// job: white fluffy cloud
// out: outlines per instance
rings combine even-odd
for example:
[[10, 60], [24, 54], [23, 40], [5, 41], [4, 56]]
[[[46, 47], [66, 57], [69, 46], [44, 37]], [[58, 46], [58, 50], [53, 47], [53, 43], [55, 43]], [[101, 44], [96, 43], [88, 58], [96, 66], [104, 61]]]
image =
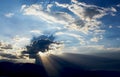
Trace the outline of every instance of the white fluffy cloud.
[[[60, 14], [61, 13], [57, 14], [58, 13], [53, 14], [55, 13], [51, 14], [49, 12], [45, 12], [43, 11], [43, 7], [40, 5], [34, 4], [30, 6], [27, 6], [23, 5], [21, 9], [23, 9], [23, 14], [26, 15], [31, 15], [36, 16], [45, 21], [49, 23], [55, 22], [58, 23], [64, 23], [65, 25], [65, 22], [61, 20], [58, 21], [58, 19], [56, 19], [60, 17], [55, 18], [57, 17], [54, 16], [58, 15], [59, 16]], [[61, 16], [63, 15], [65, 14], [61, 14]]]
[[[86, 34], [91, 30], [99, 29], [99, 25], [100, 26], [102, 22], [98, 21], [98, 19], [99, 19], [106, 15], [110, 13], [111, 14], [113, 15], [115, 11], [116, 13], [117, 11], [114, 7], [108, 8], [99, 7], [94, 5], [91, 5], [84, 3], [79, 2], [75, 0], [71, 0], [72, 4], [61, 4], [57, 2], [54, 3], [56, 4], [49, 4], [47, 5], [47, 9], [44, 9], [42, 5], [40, 4], [34, 4], [29, 6], [25, 5], [22, 6], [21, 9], [24, 15], [31, 15], [39, 17], [39, 18], [44, 20], [49, 23], [57, 23], [62, 24], [66, 26], [67, 26], [67, 28], [76, 30], [80, 31]], [[66, 8], [67, 9], [72, 12], [72, 13], [76, 15], [76, 17], [74, 17], [70, 14], [69, 14], [66, 12], [52, 12], [51, 9], [54, 5], [58, 7]]]

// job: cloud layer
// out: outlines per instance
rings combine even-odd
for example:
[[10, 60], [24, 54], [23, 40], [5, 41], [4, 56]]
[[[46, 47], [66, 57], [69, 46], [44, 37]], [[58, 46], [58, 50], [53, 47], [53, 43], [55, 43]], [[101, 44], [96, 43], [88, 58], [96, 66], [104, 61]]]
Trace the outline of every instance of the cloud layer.
[[[102, 23], [100, 20], [103, 16], [116, 12], [116, 9], [112, 7], [113, 8], [107, 8], [99, 7], [95, 5], [90, 5], [85, 3], [79, 2], [75, 0], [71, 0], [71, 4], [61, 4], [57, 2], [52, 3], [45, 5], [47, 6], [42, 6], [42, 4], [41, 4], [23, 5], [21, 8], [21, 12], [26, 16], [34, 16], [39, 18], [39, 20], [45, 21], [50, 26], [45, 26], [50, 29], [45, 29], [41, 28], [40, 32], [41, 31], [45, 32], [50, 31], [51, 27], [53, 31], [56, 38], [57, 38], [56, 40], [61, 41], [74, 41], [72, 40], [73, 38], [75, 43], [75, 38], [78, 42], [79, 41], [80, 44], [84, 42], [84, 44], [88, 43], [84, 41], [88, 41], [97, 42], [101, 39], [102, 39], [102, 34], [106, 31], [102, 30], [101, 31], [100, 25], [101, 27]], [[90, 35], [91, 34], [92, 34], [91, 38], [88, 38], [92, 40], [87, 40], [87, 38], [86, 37]], [[56, 9], [61, 9], [61, 11], [60, 11]], [[67, 9], [67, 13], [66, 11]], [[73, 42], [72, 44], [74, 44]], [[56, 10], [53, 10], [54, 9]], [[38, 31], [37, 32], [38, 34]]]
[[[21, 55], [19, 51], [24, 50], [20, 47], [23, 47], [28, 44], [29, 44], [31, 40], [33, 37], [37, 37], [43, 35], [47, 36], [52, 35], [55, 37], [55, 41], [56, 41], [60, 42], [64, 44], [64, 48], [63, 50], [69, 49], [69, 48], [74, 51], [81, 52], [80, 50], [82, 46], [82, 49], [92, 48], [94, 51], [94, 49], [97, 51], [96, 49], [103, 48], [104, 51], [104, 45], [103, 45], [99, 47], [99, 43], [103, 38], [104, 40], [104, 36], [103, 36], [106, 30], [105, 30], [100, 27], [104, 24], [101, 20], [103, 17], [108, 15], [115, 16], [115, 13], [118, 11], [113, 7], [107, 8], [101, 7], [94, 5], [87, 4], [82, 2], [78, 2], [77, 0], [71, 0], [71, 2], [67, 4], [60, 3], [56, 1], [50, 3], [44, 4], [44, 2], [42, 3], [38, 3], [29, 5], [25, 4], [21, 6], [21, 9], [19, 9], [20, 13], [20, 16], [18, 16], [13, 13], [6, 13], [4, 16], [8, 18], [12, 18], [13, 16], [17, 18], [17, 17], [20, 18], [21, 22], [14, 20], [11, 22], [15, 23], [15, 33], [20, 27], [20, 34], [19, 31], [17, 36], [17, 32], [12, 38], [12, 41], [9, 42], [13, 45], [13, 50], [11, 51], [18, 50], [17, 54]], [[20, 22], [16, 24], [15, 22]], [[93, 47], [90, 46], [95, 46], [95, 48]], [[6, 48], [5, 46], [4, 48]]]

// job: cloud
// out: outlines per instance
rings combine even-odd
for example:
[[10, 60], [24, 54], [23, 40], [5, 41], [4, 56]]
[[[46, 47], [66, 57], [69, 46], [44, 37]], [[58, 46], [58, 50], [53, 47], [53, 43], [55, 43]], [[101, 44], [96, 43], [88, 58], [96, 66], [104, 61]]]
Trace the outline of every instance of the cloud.
[[30, 33], [37, 34], [41, 35], [43, 33], [39, 30], [31, 30]]
[[[25, 47], [18, 46], [21, 43], [27, 44], [25, 43], [26, 42], [26, 40], [22, 41], [18, 43], [18, 42], [16, 42], [17, 44], [12, 43], [12, 44], [9, 44], [9, 43], [5, 42], [2, 41], [0, 42], [0, 59], [6, 59], [6, 60], [10, 60], [10, 61], [13, 60], [13, 61], [21, 60], [21, 59], [29, 59], [29, 56], [27, 55], [22, 56], [22, 52], [25, 51], [26, 49]], [[16, 39], [17, 41], [19, 41], [19, 39]], [[22, 46], [24, 46], [23, 44]], [[19, 44], [17, 45], [17, 44]], [[19, 61], [18, 61], [19, 62]], [[24, 62], [24, 61], [23, 62]], [[28, 62], [29, 62], [29, 61]]]
[[100, 39], [96, 37], [92, 38], [89, 40], [93, 42], [98, 42]]
[[60, 4], [57, 2], [55, 2], [56, 5], [60, 7], [66, 8], [69, 7], [69, 4]]
[[[103, 23], [100, 19], [106, 15], [113, 15], [117, 12], [116, 8], [112, 7], [108, 8], [101, 7], [94, 5], [88, 4], [81, 2], [76, 1], [78, 0], [72, 0], [70, 4], [62, 4], [57, 2], [53, 3], [46, 4], [44, 7], [42, 3], [38, 4], [36, 4], [26, 5], [27, 4], [22, 5], [20, 10], [23, 15], [23, 17], [28, 16], [33, 18], [38, 21], [40, 21], [42, 22], [42, 26], [41, 23], [36, 25], [38, 26], [37, 27], [32, 29], [28, 31], [29, 33], [27, 34], [31, 36], [29, 37], [31, 38], [35, 36], [48, 35], [48, 36], [52, 34], [55, 36], [55, 41], [59, 41], [64, 43], [66, 47], [79, 46], [90, 45], [91, 43], [91, 46], [93, 42], [98, 43], [99, 43], [99, 40], [103, 39], [103, 35], [106, 31], [103, 29], [101, 29], [101, 25], [103, 25]], [[18, 38], [14, 38], [19, 40], [14, 40], [15, 41], [14, 44], [16, 45], [19, 43], [26, 41], [30, 42], [30, 41], [31, 40], [25, 37], [19, 37], [19, 39]], [[21, 45], [23, 45], [22, 43]], [[43, 24], [44, 23], [46, 24]]]
[[[23, 5], [21, 8], [22, 11], [24, 15], [31, 15], [36, 16], [45, 21], [49, 23], [58, 23], [63, 25], [72, 30], [76, 30], [84, 33], [87, 34], [88, 34], [90, 29], [91, 30], [99, 29], [99, 26], [103, 23], [97, 19], [99, 19], [106, 15], [110, 14], [112, 15], [116, 15], [113, 13], [118, 11], [113, 7], [109, 8], [107, 8], [99, 7], [95, 5], [90, 5], [85, 3], [79, 2], [75, 0], [71, 0], [72, 4], [61, 4], [57, 2], [54, 3], [56, 4], [49, 4], [47, 5], [47, 9], [43, 8], [42, 4], [33, 4], [29, 6], [27, 5]], [[57, 6], [59, 8], [65, 8], [71, 12], [75, 15], [74, 17], [70, 14], [67, 12], [62, 11], [64, 12], [57, 11], [53, 12], [52, 12], [51, 8], [55, 7], [53, 6]]]
[[89, 21], [96, 18], [100, 18], [105, 15], [105, 13], [104, 9], [96, 6], [84, 4], [85, 3], [81, 3], [77, 2], [79, 3], [75, 3], [71, 5], [68, 7], [70, 11], [71, 11], [78, 16], [83, 20]]
[[[74, 53], [87, 54], [92, 54], [90, 55], [98, 54], [99, 56], [100, 53], [104, 53], [102, 54], [107, 53], [105, 54], [109, 53], [107, 54], [111, 53], [115, 54], [113, 53], [120, 53], [119, 50], [120, 52], [120, 48], [113, 48], [115, 47], [111, 48], [107, 48], [103, 46], [105, 45], [84, 45], [86, 46], [74, 47], [75, 46], [62, 49], [64, 50], [64, 53]], [[102, 56], [102, 55], [101, 54], [101, 56]], [[105, 55], [104, 54], [104, 56], [105, 56]]]
[[117, 26], [117, 28], [120, 28], [120, 26]]
[[[73, 45], [77, 43], [78, 44], [79, 42], [80, 46], [82, 43], [83, 45], [88, 43], [89, 42], [99, 42], [99, 40], [103, 38], [102, 34], [106, 31], [105, 30], [101, 30], [100, 25], [104, 24], [99, 20], [99, 19], [111, 13], [116, 12], [118, 11], [113, 7], [109, 8], [105, 8], [94, 5], [87, 4], [82, 2], [78, 2], [77, 0], [72, 0], [71, 3], [72, 4], [63, 4], [56, 2], [53, 5], [52, 3], [45, 6], [48, 7], [45, 9], [42, 4], [38, 4], [26, 5], [21, 6], [21, 12], [22, 12], [24, 16], [34, 16], [39, 18], [39, 19], [44, 21], [50, 25], [49, 27], [50, 29], [45, 29], [44, 27], [44, 33], [42, 30], [43, 34], [48, 31], [48, 32], [52, 30], [49, 30], [52, 29], [57, 41], [72, 42]], [[68, 10], [73, 14], [71, 14], [68, 12], [64, 11], [60, 11], [56, 9], [55, 11], [51, 10], [54, 8], [55, 5], [58, 8], [63, 9], [63, 8]], [[86, 36], [90, 35], [91, 34], [92, 34], [90, 39], [91, 39], [90, 41], [86, 40]], [[39, 31], [33, 31], [30, 33], [39, 33]], [[55, 30], [56, 28], [61, 28], [56, 30]], [[83, 36], [81, 38], [81, 35], [85, 35]], [[101, 38], [96, 38], [99, 37]], [[47, 25], [46, 27], [48, 27]]]
[[16, 55], [4, 53], [0, 53], [1, 58], [4, 59], [2, 58], [14, 59], [18, 59], [18, 57]]
[[110, 28], [114, 27], [110, 25], [109, 28]]
[[54, 52], [56, 49], [60, 49], [62, 45], [60, 42], [56, 42], [54, 39], [56, 38], [52, 35], [50, 36], [42, 35], [38, 37], [33, 37], [33, 39], [31, 41], [30, 45], [27, 45], [26, 48], [27, 50], [22, 52], [23, 55], [22, 56], [26, 55], [24, 54], [29, 54], [29, 57], [32, 58], [36, 58], [36, 56], [40, 53], [46, 53], [53, 50]]
[[37, 16], [49, 23], [54, 22], [59, 22], [57, 21], [56, 21], [55, 17], [54, 17], [50, 15], [49, 14], [48, 12], [44, 12], [43, 9], [42, 5], [32, 4], [34, 5], [28, 6], [27, 6], [23, 8], [23, 6], [25, 6], [24, 4], [21, 9], [23, 9], [23, 14], [26, 15], [30, 15]]
[[111, 11], [113, 12], [117, 12], [117, 10], [113, 7], [111, 7]]
[[29, 44], [29, 43], [31, 39], [27, 37], [25, 37], [15, 36], [12, 40], [13, 47], [16, 48], [22, 48], [26, 45]]
[[117, 15], [115, 14], [117, 11], [117, 9], [113, 7], [112, 7], [110, 8], [109, 8], [111, 12], [109, 13], [113, 16]]
[[3, 42], [0, 42], [0, 49], [12, 49], [13, 48], [11, 44], [7, 44]]
[[10, 17], [14, 16], [14, 13], [8, 13], [4, 15], [8, 18], [12, 18]]
[[[68, 44], [68, 46], [75, 45], [84, 45], [85, 43], [85, 41], [83, 37], [77, 34], [67, 32], [63, 33], [65, 32], [57, 32], [57, 34], [56, 32], [54, 36], [57, 38], [54, 40], [58, 41], [61, 40], [62, 41], [66, 44]], [[64, 39], [64, 40], [63, 41], [63, 39]]]
[[120, 7], [120, 4], [117, 4], [119, 5], [115, 5], [118, 7]]
[[3, 59], [17, 59], [18, 58], [18, 54], [17, 56], [16, 53], [15, 54], [14, 49], [12, 45], [8, 43], [4, 42], [0, 42], [0, 58]]

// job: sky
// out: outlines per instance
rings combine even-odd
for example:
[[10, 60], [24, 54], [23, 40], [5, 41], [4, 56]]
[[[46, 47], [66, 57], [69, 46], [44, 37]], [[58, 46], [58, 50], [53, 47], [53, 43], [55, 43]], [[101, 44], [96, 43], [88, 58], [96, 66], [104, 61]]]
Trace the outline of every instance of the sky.
[[[33, 37], [37, 37], [43, 35], [49, 36], [52, 35], [55, 37], [55, 40], [64, 44], [64, 47], [62, 47], [62, 51], [65, 52], [70, 52], [74, 53], [75, 52], [81, 53], [105, 52], [116, 51], [120, 51], [120, 21], [119, 23], [120, 17], [120, 0], [108, 0], [110, 1], [104, 0], [10, 0], [12, 1], [6, 0], [0, 0], [0, 36], [1, 46], [0, 44], [1, 49], [0, 53], [6, 53], [13, 54], [13, 52], [16, 54], [20, 53], [21, 48], [25, 47], [25, 45], [28, 45]], [[12, 50], [8, 50], [2, 47], [8, 47], [8, 44], [12, 45], [13, 49]]]

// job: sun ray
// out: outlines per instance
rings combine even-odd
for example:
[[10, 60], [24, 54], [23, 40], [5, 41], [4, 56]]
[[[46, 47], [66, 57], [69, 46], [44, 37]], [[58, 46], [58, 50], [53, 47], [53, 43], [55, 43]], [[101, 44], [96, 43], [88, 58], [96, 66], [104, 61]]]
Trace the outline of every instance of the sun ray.
[[40, 52], [38, 57], [40, 58], [38, 59], [41, 59], [43, 65], [49, 77], [54, 77], [58, 75], [58, 73], [57, 68], [56, 70], [54, 66], [53, 66], [51, 61], [50, 60], [48, 55], [41, 52]]

